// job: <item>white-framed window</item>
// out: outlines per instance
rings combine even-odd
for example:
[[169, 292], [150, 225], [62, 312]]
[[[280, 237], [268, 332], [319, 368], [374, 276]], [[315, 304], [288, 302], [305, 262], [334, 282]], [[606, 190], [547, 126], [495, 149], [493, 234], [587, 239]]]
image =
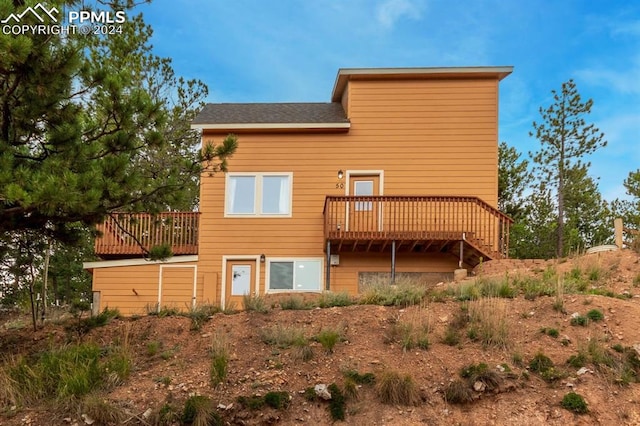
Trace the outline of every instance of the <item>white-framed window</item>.
[[271, 217], [291, 217], [292, 195], [292, 173], [226, 173], [225, 216], [244, 217], [264, 216]]
[[321, 291], [322, 273], [323, 258], [269, 258], [267, 261], [267, 291], [272, 292], [285, 291]]

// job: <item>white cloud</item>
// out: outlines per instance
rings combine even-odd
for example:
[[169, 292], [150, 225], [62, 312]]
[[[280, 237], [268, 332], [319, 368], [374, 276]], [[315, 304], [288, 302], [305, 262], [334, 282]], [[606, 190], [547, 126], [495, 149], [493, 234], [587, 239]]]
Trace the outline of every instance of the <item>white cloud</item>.
[[376, 8], [376, 18], [381, 25], [386, 28], [392, 28], [396, 23], [398, 21], [404, 17], [414, 20], [420, 19], [421, 17], [423, 5], [421, 1], [409, 0], [385, 0]]
[[635, 21], [619, 23], [611, 29], [611, 33], [615, 36], [619, 35], [623, 35], [640, 36], [640, 20]]
[[589, 68], [580, 70], [576, 73], [580, 78], [593, 85], [602, 86], [606, 87], [620, 93], [627, 94], [640, 94], [640, 84], [637, 83], [640, 81], [640, 56], [633, 59], [633, 62], [630, 67], [624, 70], [618, 70], [611, 68]]

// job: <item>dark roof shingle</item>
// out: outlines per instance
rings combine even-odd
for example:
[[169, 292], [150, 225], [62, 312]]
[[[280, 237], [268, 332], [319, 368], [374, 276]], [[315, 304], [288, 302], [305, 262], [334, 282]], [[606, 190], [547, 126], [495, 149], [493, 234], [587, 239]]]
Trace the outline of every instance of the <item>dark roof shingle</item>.
[[191, 123], [196, 125], [213, 124], [232, 124], [285, 123], [349, 123], [341, 104], [337, 102], [330, 103], [222, 103], [218, 104], [210, 103], [205, 106]]

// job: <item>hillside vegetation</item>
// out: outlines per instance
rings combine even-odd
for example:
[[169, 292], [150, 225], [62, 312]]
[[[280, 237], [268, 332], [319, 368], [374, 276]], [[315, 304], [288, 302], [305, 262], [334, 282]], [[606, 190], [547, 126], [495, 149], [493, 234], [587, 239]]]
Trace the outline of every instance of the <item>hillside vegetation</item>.
[[208, 306], [183, 315], [165, 308], [158, 314], [122, 319], [114, 309], [91, 319], [59, 312], [34, 334], [28, 329], [29, 317], [7, 313], [0, 331], [0, 351], [3, 355], [0, 370], [1, 425], [94, 424], [161, 425], [195, 424], [281, 425], [346, 423], [374, 425], [453, 424], [640, 424], [640, 326], [640, 262], [638, 254], [625, 250], [583, 256], [559, 261], [495, 261], [477, 267], [474, 277], [461, 282], [428, 286], [406, 281], [395, 286], [373, 285], [356, 299], [340, 294], [327, 293], [310, 297], [283, 295], [247, 299], [247, 312], [224, 311]]

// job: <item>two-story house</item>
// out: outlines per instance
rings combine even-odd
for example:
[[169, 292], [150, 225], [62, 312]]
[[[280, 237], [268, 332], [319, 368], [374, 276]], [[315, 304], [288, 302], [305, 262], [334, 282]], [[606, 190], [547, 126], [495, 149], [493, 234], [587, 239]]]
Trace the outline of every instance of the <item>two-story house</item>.
[[329, 103], [207, 104], [191, 125], [202, 130], [202, 140], [219, 142], [232, 132], [238, 136], [239, 148], [229, 163], [229, 173], [201, 176], [200, 213], [170, 213], [154, 218], [141, 215], [130, 221], [131, 230], [150, 244], [168, 240], [174, 247], [174, 257], [162, 263], [132, 258], [140, 251], [109, 221], [102, 226], [104, 237], [96, 242], [96, 252], [106, 260], [85, 265], [93, 274], [93, 288], [98, 309], [117, 306], [123, 314], [142, 313], [145, 308], [163, 306], [189, 307], [202, 302], [241, 306], [242, 295], [282, 292], [320, 292], [326, 290], [356, 294], [372, 280], [392, 282], [402, 275], [425, 281], [450, 276], [455, 269], [471, 268], [481, 261], [501, 257], [506, 253], [510, 219], [498, 211], [498, 83], [513, 71], [511, 67], [339, 69]]

